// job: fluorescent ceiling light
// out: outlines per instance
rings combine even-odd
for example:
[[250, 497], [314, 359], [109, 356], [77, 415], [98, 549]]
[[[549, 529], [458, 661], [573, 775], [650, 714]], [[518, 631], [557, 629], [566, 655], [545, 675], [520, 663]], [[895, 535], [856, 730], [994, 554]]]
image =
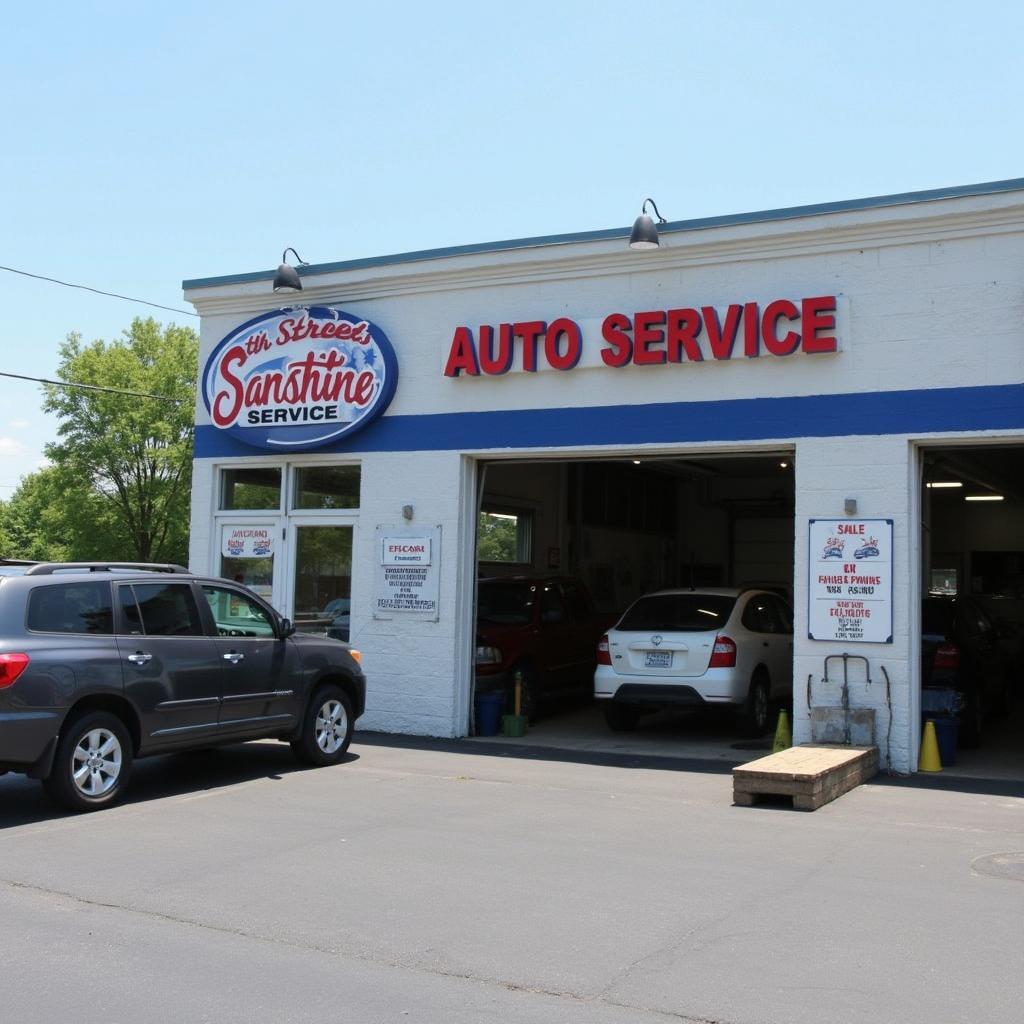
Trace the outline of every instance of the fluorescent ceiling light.
[[962, 488], [963, 486], [962, 482], [956, 481], [935, 481], [926, 484], [927, 488], [943, 489], [952, 488]]
[[979, 494], [977, 495], [965, 495], [965, 501], [1004, 501], [1004, 495], [990, 494]]

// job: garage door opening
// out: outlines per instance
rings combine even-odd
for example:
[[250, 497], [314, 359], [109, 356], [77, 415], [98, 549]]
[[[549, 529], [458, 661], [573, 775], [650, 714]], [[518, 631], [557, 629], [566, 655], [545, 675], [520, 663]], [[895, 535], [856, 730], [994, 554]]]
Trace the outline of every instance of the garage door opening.
[[[522, 711], [532, 719], [527, 742], [550, 747], [641, 752], [747, 760], [750, 750], [768, 747], [770, 729], [741, 727], [750, 678], [738, 696], [724, 684], [707, 689], [707, 679], [727, 673], [706, 671], [718, 633], [740, 645], [732, 663], [763, 687], [771, 729], [776, 721], [770, 704], [788, 702], [792, 692], [792, 608], [794, 550], [794, 465], [792, 451], [743, 454], [649, 456], [640, 454], [582, 460], [495, 460], [481, 467], [477, 548], [478, 575], [474, 694], [502, 693], [502, 712], [512, 712], [518, 680]], [[736, 637], [725, 636], [724, 629], [702, 629], [700, 637], [673, 633], [672, 626], [693, 627], [682, 620], [644, 621], [621, 651], [598, 654], [598, 643], [640, 597], [671, 589], [718, 596], [716, 624], [729, 622]], [[622, 669], [622, 684], [633, 687], [631, 700], [616, 692], [616, 702], [630, 706], [619, 722], [609, 721], [607, 699], [594, 700], [594, 677], [599, 657]], [[763, 595], [756, 609], [747, 605], [758, 591]]]
[[929, 448], [923, 452], [922, 521], [921, 699], [922, 717], [935, 720], [945, 773], [984, 778], [1024, 780], [1024, 670], [1024, 445]]

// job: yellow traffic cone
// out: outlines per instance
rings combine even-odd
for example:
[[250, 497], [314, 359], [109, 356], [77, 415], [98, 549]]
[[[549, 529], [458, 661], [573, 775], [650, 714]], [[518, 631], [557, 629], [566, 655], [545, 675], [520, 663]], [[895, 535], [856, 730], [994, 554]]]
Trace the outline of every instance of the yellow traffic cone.
[[919, 772], [942, 772], [942, 767], [934, 721], [926, 720], [924, 727], [919, 762]]
[[774, 737], [772, 752], [777, 753], [792, 747], [792, 740], [790, 727], [786, 710], [780, 710], [777, 726]]

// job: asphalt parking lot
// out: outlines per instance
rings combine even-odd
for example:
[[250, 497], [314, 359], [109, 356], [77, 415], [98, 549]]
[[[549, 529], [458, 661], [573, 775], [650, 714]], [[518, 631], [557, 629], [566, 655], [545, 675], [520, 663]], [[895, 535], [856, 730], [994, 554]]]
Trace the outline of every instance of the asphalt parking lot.
[[[881, 784], [865, 786], [810, 815], [775, 806], [734, 809], [724, 766], [552, 760], [540, 750], [524, 757], [478, 744], [429, 744], [358, 736], [347, 764], [328, 770], [298, 770], [285, 745], [262, 743], [139, 763], [128, 803], [97, 815], [66, 816], [49, 806], [37, 784], [12, 775], [0, 778], [0, 912], [6, 939], [0, 983], [2, 1018], [21, 1022], [101, 1019], [105, 1022], [255, 1021], [622, 1022], [810, 1022], [1019, 1020], [1024, 877], [1012, 855], [1024, 852], [1024, 800], [1009, 791], [970, 792]], [[994, 853], [1008, 870], [987, 870]]]

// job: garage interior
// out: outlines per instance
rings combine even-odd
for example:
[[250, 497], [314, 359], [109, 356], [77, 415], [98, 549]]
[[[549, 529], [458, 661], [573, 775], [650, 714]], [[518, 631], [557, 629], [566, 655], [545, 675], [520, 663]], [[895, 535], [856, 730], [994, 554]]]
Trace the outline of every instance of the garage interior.
[[[1024, 446], [1016, 445], [926, 447], [922, 452], [921, 545], [923, 606], [921, 668], [923, 706], [942, 713], [946, 698], [940, 693], [931, 698], [928, 689], [944, 687], [956, 672], [982, 680], [983, 706], [979, 736], [971, 737], [964, 718], [972, 709], [961, 707], [958, 721], [953, 765], [943, 756], [943, 773], [987, 778], [1024, 780], [1024, 583]], [[957, 616], [956, 634], [937, 640], [945, 606], [958, 602], [963, 614]]]
[[[480, 505], [477, 546], [479, 578], [527, 576], [536, 578], [561, 577], [582, 582], [606, 630], [637, 597], [658, 589], [680, 587], [770, 585], [792, 602], [794, 523], [794, 464], [792, 451], [774, 450], [754, 453], [655, 456], [639, 454], [612, 459], [492, 461], [480, 465]], [[720, 759], [734, 764], [770, 747], [771, 736], [745, 740], [730, 715], [665, 710], [643, 717], [635, 733], [612, 734], [593, 700], [590, 682], [545, 703], [542, 716], [517, 743], [594, 751], [627, 752]]]

